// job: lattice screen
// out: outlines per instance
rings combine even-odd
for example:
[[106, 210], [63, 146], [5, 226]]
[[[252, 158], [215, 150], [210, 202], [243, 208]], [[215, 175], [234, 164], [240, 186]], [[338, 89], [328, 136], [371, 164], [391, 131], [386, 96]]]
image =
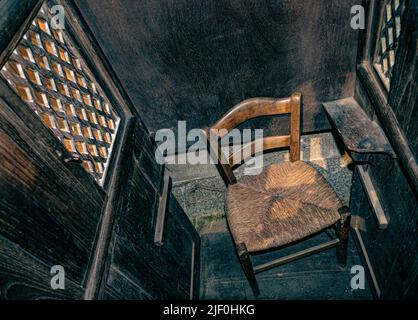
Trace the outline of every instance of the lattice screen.
[[401, 31], [401, 19], [404, 8], [404, 0], [383, 0], [385, 1], [379, 36], [379, 39], [377, 47], [376, 66], [380, 72], [383, 81], [389, 86], [394, 64], [395, 64], [396, 51]]
[[93, 175], [100, 184], [103, 179], [117, 129], [119, 118], [75, 47], [73, 41], [65, 30], [53, 30], [50, 25], [51, 15], [48, 7], [44, 5], [32, 23], [29, 29], [2, 69], [1, 74], [22, 99], [40, 118], [45, 124], [73, 155], [82, 159], [85, 170]]

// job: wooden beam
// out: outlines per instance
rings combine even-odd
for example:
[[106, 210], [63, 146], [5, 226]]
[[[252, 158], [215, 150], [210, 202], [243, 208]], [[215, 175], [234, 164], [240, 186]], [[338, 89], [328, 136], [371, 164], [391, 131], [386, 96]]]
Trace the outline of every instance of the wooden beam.
[[191, 266], [190, 285], [190, 291], [189, 298], [190, 300], [194, 300], [195, 293], [194, 289], [195, 283], [195, 271], [196, 245], [194, 241], [192, 243], [192, 247], [191, 252], [192, 250], [191, 256], [192, 254], [191, 261]]
[[103, 276], [108, 253], [108, 250], [111, 239], [118, 201], [119, 201], [119, 192], [121, 188], [124, 177], [127, 171], [125, 167], [127, 166], [126, 160], [128, 152], [131, 146], [130, 139], [132, 136], [134, 126], [136, 121], [134, 117], [126, 119], [124, 127], [120, 129], [121, 140], [114, 151], [115, 163], [115, 167], [110, 181], [109, 182], [109, 195], [104, 210], [101, 224], [99, 229], [95, 248], [86, 282], [86, 289], [84, 295], [84, 300], [93, 300], [98, 298], [100, 288], [103, 280]]

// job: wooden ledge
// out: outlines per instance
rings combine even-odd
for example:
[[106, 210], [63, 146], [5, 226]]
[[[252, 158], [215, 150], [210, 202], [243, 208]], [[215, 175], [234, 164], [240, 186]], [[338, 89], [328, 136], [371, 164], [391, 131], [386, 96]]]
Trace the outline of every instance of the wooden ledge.
[[323, 103], [325, 111], [333, 127], [341, 138], [346, 148], [354, 160], [360, 162], [369, 160], [369, 155], [373, 153], [380, 153], [389, 155], [393, 158], [397, 157], [382, 129], [375, 121], [372, 121], [354, 98], [350, 97], [344, 99]]

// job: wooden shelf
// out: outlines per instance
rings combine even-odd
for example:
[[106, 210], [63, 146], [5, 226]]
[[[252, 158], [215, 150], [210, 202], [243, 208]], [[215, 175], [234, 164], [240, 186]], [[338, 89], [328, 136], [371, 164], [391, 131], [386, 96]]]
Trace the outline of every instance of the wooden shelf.
[[347, 150], [353, 159], [360, 162], [369, 161], [369, 155], [378, 153], [390, 155], [393, 159], [397, 157], [382, 129], [376, 122], [370, 119], [355, 99], [351, 97], [339, 100], [323, 103], [325, 111], [333, 127], [341, 138]]

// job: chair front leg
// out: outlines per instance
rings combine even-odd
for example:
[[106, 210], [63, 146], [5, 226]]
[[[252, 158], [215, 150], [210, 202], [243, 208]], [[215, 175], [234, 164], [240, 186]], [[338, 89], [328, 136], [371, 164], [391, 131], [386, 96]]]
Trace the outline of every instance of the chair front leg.
[[242, 268], [255, 296], [257, 297], [260, 293], [256, 279], [255, 274], [250, 255], [245, 244], [241, 243], [236, 246], [238, 255]]
[[340, 216], [341, 216], [340, 220], [336, 224], [337, 235], [339, 242], [336, 248], [338, 264], [342, 267], [346, 267], [347, 261], [347, 257], [348, 243], [350, 227], [351, 214], [347, 206], [344, 206], [339, 209]]

